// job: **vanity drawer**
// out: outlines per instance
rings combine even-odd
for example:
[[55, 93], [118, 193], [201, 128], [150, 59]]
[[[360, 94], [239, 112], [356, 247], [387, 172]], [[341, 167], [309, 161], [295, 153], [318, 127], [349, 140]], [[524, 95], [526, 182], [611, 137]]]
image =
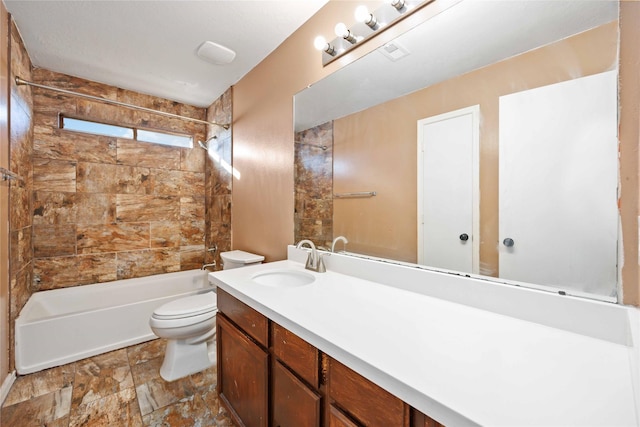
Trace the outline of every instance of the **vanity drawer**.
[[280, 325], [272, 321], [272, 338], [273, 354], [280, 360], [295, 372], [310, 385], [315, 388], [319, 388], [319, 354], [318, 349]]
[[387, 427], [391, 426], [404, 427], [409, 427], [409, 406], [401, 400], [342, 364], [331, 358], [329, 370], [329, 397], [359, 423], [368, 427]]
[[245, 304], [218, 287], [217, 292], [217, 302], [218, 310], [223, 313], [233, 322], [265, 348], [268, 347], [268, 319], [257, 311]]

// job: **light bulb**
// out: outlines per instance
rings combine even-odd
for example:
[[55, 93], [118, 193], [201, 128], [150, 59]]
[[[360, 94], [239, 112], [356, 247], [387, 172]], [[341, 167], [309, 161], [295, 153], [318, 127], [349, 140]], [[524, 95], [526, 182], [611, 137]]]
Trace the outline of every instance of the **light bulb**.
[[405, 0], [385, 0], [386, 4], [387, 3], [399, 11], [405, 6]]
[[323, 36], [317, 36], [314, 40], [314, 47], [318, 50], [325, 52], [332, 56], [335, 56], [336, 54], [334, 47], [329, 44]]
[[372, 29], [377, 29], [377, 19], [373, 14], [369, 12], [366, 6], [362, 5], [356, 8], [355, 13], [355, 19], [359, 22], [364, 23]]
[[326, 48], [328, 43], [327, 43], [326, 39], [322, 36], [317, 36], [314, 40], [314, 46], [317, 50], [322, 51], [324, 51]]
[[350, 32], [344, 23], [341, 22], [336, 25], [334, 30], [336, 35], [336, 36], [345, 38], [348, 37]]
[[338, 23], [335, 27], [334, 31], [337, 36], [342, 38], [351, 43], [351, 44], [355, 44], [358, 40], [356, 38], [346, 26], [344, 23]]
[[361, 5], [356, 8], [355, 13], [355, 19], [359, 22], [365, 23], [364, 22], [370, 17], [370, 13], [365, 5]]

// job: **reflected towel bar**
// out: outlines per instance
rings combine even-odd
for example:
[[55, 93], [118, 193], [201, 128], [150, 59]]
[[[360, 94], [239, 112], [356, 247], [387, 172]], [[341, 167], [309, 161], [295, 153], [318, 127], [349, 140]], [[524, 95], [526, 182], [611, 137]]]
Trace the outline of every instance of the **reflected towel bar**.
[[366, 198], [375, 196], [378, 194], [374, 191], [368, 191], [364, 192], [358, 192], [340, 193], [336, 193], [334, 194], [334, 198]]
[[2, 181], [13, 180], [17, 181], [21, 183], [24, 183], [24, 179], [20, 176], [11, 171], [4, 168], [0, 167], [0, 174]]

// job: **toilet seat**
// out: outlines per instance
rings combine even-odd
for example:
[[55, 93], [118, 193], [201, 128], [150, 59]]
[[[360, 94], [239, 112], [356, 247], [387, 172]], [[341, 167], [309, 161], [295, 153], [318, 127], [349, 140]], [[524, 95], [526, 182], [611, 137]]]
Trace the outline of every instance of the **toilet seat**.
[[209, 313], [215, 314], [217, 311], [217, 296], [213, 291], [176, 299], [161, 306], [155, 309], [152, 316], [160, 320], [170, 320], [198, 316]]

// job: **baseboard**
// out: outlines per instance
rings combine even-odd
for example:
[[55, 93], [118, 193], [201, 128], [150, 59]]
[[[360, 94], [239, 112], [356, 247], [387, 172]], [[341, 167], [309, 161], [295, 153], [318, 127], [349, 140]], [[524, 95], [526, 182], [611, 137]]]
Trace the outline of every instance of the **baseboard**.
[[16, 379], [16, 371], [14, 370], [6, 376], [4, 380], [0, 389], [0, 406], [2, 406], [3, 405], [5, 400], [8, 395], [11, 388]]

